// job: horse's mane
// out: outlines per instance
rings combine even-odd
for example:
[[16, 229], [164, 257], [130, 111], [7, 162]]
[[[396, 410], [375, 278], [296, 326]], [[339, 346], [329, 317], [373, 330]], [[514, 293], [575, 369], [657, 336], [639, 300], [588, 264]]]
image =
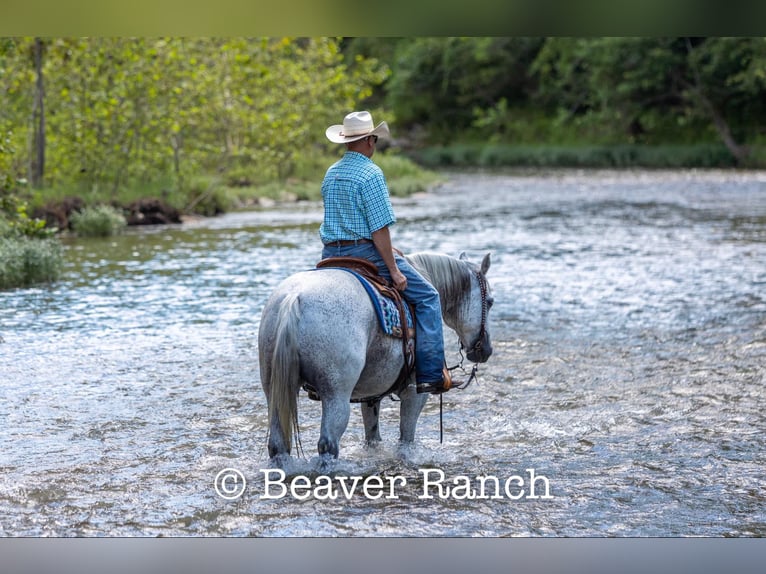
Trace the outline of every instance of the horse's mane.
[[467, 262], [455, 258], [448, 255], [437, 253], [422, 252], [409, 255], [407, 258], [414, 267], [439, 291], [442, 308], [444, 314], [454, 313], [457, 306], [463, 302], [465, 295], [470, 292], [472, 272]]

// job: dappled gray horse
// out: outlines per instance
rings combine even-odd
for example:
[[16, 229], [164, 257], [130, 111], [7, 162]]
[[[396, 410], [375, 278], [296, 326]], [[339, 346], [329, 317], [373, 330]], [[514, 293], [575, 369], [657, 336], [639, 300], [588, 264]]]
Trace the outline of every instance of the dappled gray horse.
[[[297, 424], [297, 399], [300, 388], [307, 383], [320, 397], [322, 412], [318, 453], [338, 457], [340, 440], [349, 422], [351, 400], [361, 402], [366, 440], [370, 443], [381, 440], [378, 424], [380, 398], [390, 392], [404, 364], [402, 341], [383, 332], [368, 294], [357, 278], [346, 270], [330, 269], [299, 272], [285, 279], [273, 292], [262, 313], [259, 334], [259, 351], [261, 382], [268, 402], [269, 416], [268, 450], [271, 458], [290, 453]], [[469, 360], [477, 363], [486, 361], [492, 353], [488, 324], [488, 314], [493, 302], [492, 293], [485, 276], [491, 264], [487, 253], [479, 267], [461, 255], [459, 259], [442, 254], [419, 253], [409, 256], [410, 263], [439, 291], [445, 324], [456, 332]], [[414, 383], [397, 392], [400, 399], [400, 441], [414, 441], [416, 422], [429, 395], [416, 393]]]

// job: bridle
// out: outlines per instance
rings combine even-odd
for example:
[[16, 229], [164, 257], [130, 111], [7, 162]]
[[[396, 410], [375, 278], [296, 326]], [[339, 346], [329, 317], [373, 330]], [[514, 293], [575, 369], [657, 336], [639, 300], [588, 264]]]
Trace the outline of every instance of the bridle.
[[[481, 322], [478, 336], [472, 347], [468, 350], [468, 354], [473, 353], [480, 353], [483, 347], [483, 343], [486, 333], [486, 327], [489, 309], [488, 298], [488, 285], [486, 280], [480, 271], [473, 271], [478, 281], [481, 297]], [[471, 370], [470, 376], [466, 382], [459, 386], [453, 387], [461, 390], [467, 388], [476, 377], [478, 367], [478, 363], [474, 363]], [[459, 368], [463, 371], [463, 364], [465, 357], [463, 353], [465, 347], [461, 340], [459, 353], [460, 355], [460, 361], [457, 365], [447, 368], [451, 371]]]
[[474, 271], [478, 281], [481, 295], [481, 320], [479, 334], [477, 340], [469, 351], [479, 353], [483, 347], [483, 343], [486, 333], [486, 326], [489, 308], [488, 297], [488, 285], [485, 277], [478, 271]]

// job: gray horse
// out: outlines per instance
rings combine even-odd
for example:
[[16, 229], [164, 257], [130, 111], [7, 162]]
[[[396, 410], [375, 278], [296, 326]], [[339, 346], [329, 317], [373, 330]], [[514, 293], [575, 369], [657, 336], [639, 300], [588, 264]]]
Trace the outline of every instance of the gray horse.
[[[338, 458], [340, 438], [348, 425], [351, 401], [360, 401], [367, 443], [381, 441], [378, 424], [380, 397], [390, 392], [403, 366], [403, 348], [401, 340], [385, 334], [380, 327], [374, 307], [367, 293], [356, 277], [346, 271], [333, 268], [300, 272], [286, 278], [273, 292], [263, 309], [259, 333], [259, 351], [261, 382], [268, 402], [269, 416], [268, 452], [272, 459], [291, 453], [293, 433], [297, 431], [297, 399], [300, 388], [307, 383], [320, 396], [322, 412], [318, 453]], [[439, 291], [445, 324], [457, 333], [462, 347], [467, 349], [467, 358], [475, 363], [487, 361], [492, 352], [488, 327], [488, 314], [493, 302], [491, 289], [485, 276], [490, 266], [489, 253], [479, 266], [466, 260], [463, 253], [459, 259], [442, 254], [418, 253], [410, 256], [409, 261]], [[415, 393], [414, 383], [400, 391], [400, 440], [405, 443], [414, 441], [416, 422], [429, 395]]]

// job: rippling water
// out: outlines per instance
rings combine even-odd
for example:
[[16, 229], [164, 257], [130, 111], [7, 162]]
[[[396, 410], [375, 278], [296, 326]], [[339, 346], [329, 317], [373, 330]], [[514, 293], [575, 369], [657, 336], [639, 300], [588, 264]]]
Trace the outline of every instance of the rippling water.
[[[322, 212], [317, 204], [235, 214], [176, 227], [136, 230], [108, 240], [69, 240], [66, 246], [67, 270], [62, 280], [51, 287], [0, 292], [0, 534], [8, 536], [74, 535], [437, 536], [766, 536], [764, 367], [766, 360], [766, 177], [763, 173], [695, 172], [517, 172], [508, 174], [456, 173], [434, 193], [396, 202], [395, 244], [405, 250], [466, 251], [474, 260], [492, 252], [491, 279], [496, 300], [491, 325], [495, 353], [469, 389], [444, 396], [444, 444], [439, 443], [439, 402], [431, 398], [420, 420], [417, 445], [403, 451], [397, 446], [397, 403], [385, 400], [382, 415], [383, 445], [371, 450], [363, 446], [361, 420], [356, 409], [341, 445], [341, 460], [329, 470], [336, 475], [405, 479], [395, 498], [265, 499], [265, 402], [258, 378], [256, 339], [260, 309], [273, 286], [287, 274], [313, 265], [319, 257], [317, 230]], [[530, 495], [529, 470], [548, 481], [548, 498], [495, 499], [423, 498], [423, 469], [440, 469], [448, 479], [461, 476], [519, 477]], [[320, 407], [301, 395], [301, 436], [306, 456], [289, 464], [290, 476], [325, 473], [314, 456]], [[228, 502], [215, 493], [214, 478], [224, 468], [240, 469], [249, 484], [242, 498]], [[450, 361], [458, 361], [455, 336], [447, 334]]]

